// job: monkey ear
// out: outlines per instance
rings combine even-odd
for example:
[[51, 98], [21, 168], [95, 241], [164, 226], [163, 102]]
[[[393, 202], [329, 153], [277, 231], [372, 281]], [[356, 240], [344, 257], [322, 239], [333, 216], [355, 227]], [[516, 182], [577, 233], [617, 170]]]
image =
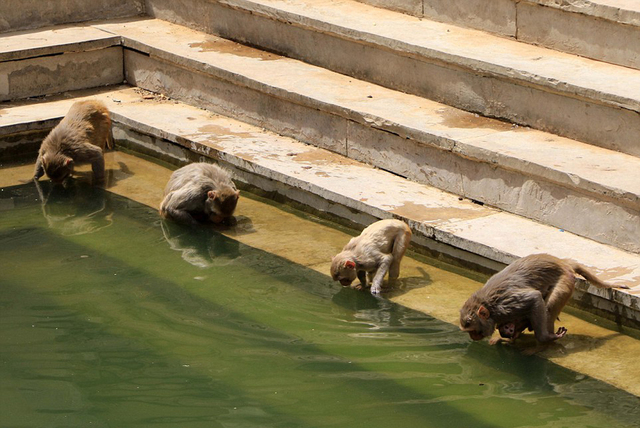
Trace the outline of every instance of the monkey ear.
[[64, 164], [65, 166], [69, 166], [73, 165], [73, 159], [69, 157], [67, 159], [66, 157]]
[[480, 318], [484, 320], [486, 320], [490, 317], [490, 313], [488, 309], [483, 305], [481, 305], [478, 310], [477, 313]]
[[349, 269], [355, 269], [356, 267], [356, 266], [355, 262], [351, 260], [347, 260], [346, 262], [345, 260], [344, 266]]
[[211, 190], [209, 191], [208, 191], [207, 195], [209, 199], [215, 199], [217, 197], [217, 193], [215, 191]]

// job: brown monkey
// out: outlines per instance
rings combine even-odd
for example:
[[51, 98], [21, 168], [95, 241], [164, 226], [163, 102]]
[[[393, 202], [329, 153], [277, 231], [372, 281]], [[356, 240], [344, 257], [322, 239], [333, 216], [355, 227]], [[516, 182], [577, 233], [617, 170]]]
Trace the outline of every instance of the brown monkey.
[[360, 236], [352, 238], [342, 251], [332, 259], [331, 272], [333, 280], [338, 281], [344, 286], [350, 286], [357, 276], [361, 284], [358, 288], [365, 288], [367, 284], [367, 274], [372, 281], [371, 293], [376, 294], [381, 292], [383, 280], [388, 271], [391, 280], [398, 278], [400, 269], [400, 264], [412, 235], [410, 228], [403, 221], [392, 219], [387, 219], [375, 222], [363, 230]]
[[164, 191], [165, 196], [160, 207], [160, 212], [162, 216], [182, 223], [197, 224], [199, 219], [205, 219], [215, 223], [220, 223], [231, 219], [236, 207], [239, 196], [239, 192], [231, 179], [231, 174], [226, 170], [216, 165], [205, 163], [192, 163], [173, 172]]
[[501, 341], [505, 341], [513, 343], [520, 335], [525, 329], [532, 330], [531, 323], [527, 320], [519, 320], [517, 321], [504, 323], [497, 326], [500, 336], [499, 338], [491, 339], [490, 344], [495, 344]]
[[73, 174], [75, 163], [91, 163], [95, 181], [99, 183], [103, 182], [105, 173], [103, 151], [105, 147], [113, 148], [113, 140], [110, 115], [108, 109], [102, 102], [96, 100], [76, 101], [60, 123], [50, 132], [41, 145], [35, 168], [34, 179], [38, 180], [46, 171], [47, 176], [54, 182], [60, 183]]
[[461, 329], [469, 334], [473, 340], [479, 340], [492, 335], [496, 325], [503, 326], [508, 323], [514, 323], [513, 331], [519, 335], [529, 323], [538, 341], [547, 342], [563, 337], [566, 333], [566, 329], [562, 327], [555, 331], [554, 322], [574, 291], [576, 274], [581, 275], [592, 284], [604, 288], [614, 287], [601, 281], [580, 264], [569, 260], [564, 260], [545, 254], [535, 254], [516, 260], [500, 272], [491, 277], [483, 287], [472, 295], [463, 306], [460, 312], [460, 321]]

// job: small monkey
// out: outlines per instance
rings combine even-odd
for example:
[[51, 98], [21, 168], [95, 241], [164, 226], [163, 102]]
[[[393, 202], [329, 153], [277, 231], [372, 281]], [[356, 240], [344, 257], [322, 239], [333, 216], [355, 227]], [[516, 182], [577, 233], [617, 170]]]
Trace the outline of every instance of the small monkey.
[[338, 281], [344, 286], [350, 286], [357, 277], [361, 285], [355, 288], [365, 288], [367, 284], [367, 274], [372, 281], [371, 294], [381, 293], [383, 280], [388, 271], [390, 280], [398, 278], [400, 270], [400, 263], [410, 242], [412, 234], [410, 229], [403, 221], [392, 219], [387, 219], [375, 222], [363, 230], [360, 236], [352, 238], [343, 249], [341, 253], [337, 254], [332, 260], [331, 273], [333, 280]]
[[468, 299], [460, 311], [460, 322], [461, 330], [467, 332], [473, 340], [479, 340], [491, 336], [497, 324], [503, 333], [516, 337], [526, 328], [533, 330], [537, 340], [544, 343], [556, 340], [564, 336], [568, 330], [561, 326], [556, 332], [554, 322], [574, 291], [576, 274], [581, 275], [592, 284], [602, 288], [613, 288], [614, 286], [602, 282], [583, 266], [573, 261], [560, 259], [547, 254], [535, 254], [518, 259], [504, 269], [490, 278], [485, 285]]
[[192, 163], [173, 172], [164, 191], [165, 196], [160, 207], [160, 212], [163, 217], [187, 224], [198, 224], [198, 220], [203, 218], [215, 223], [220, 223], [231, 219], [236, 207], [239, 196], [239, 192], [232, 181], [230, 172], [216, 165], [207, 163]]
[[113, 149], [113, 140], [110, 115], [108, 109], [102, 102], [95, 100], [77, 101], [72, 105], [67, 114], [55, 128], [50, 132], [41, 145], [35, 167], [33, 180], [38, 180], [46, 171], [47, 176], [55, 183], [61, 183], [72, 175], [75, 163], [91, 163], [95, 182], [100, 183], [104, 181], [105, 172], [103, 151], [106, 145], [109, 149]]
[[532, 330], [531, 323], [527, 320], [519, 320], [517, 321], [509, 322], [501, 324], [497, 326], [500, 336], [499, 338], [495, 338], [490, 340], [490, 344], [495, 344], [504, 341], [512, 343], [519, 337], [522, 332], [526, 329]]

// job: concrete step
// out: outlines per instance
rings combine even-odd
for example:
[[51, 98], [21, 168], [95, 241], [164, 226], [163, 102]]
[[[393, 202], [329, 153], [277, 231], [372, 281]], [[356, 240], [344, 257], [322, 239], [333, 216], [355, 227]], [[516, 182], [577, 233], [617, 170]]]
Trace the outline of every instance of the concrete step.
[[124, 79], [123, 70], [123, 57], [120, 37], [89, 26], [82, 25], [53, 27], [46, 29], [15, 32], [0, 35], [0, 101], [4, 101], [51, 94], [72, 90], [122, 83]]
[[580, 282], [573, 304], [610, 316], [629, 325], [640, 326], [640, 256], [559, 230], [522, 217], [479, 205], [427, 185], [419, 184], [323, 149], [304, 144], [251, 125], [134, 88], [114, 88], [91, 94], [85, 92], [0, 106], [4, 112], [0, 119], [0, 143], [14, 135], [31, 131], [62, 117], [74, 101], [88, 97], [102, 99], [113, 113], [117, 145], [131, 144], [157, 157], [173, 159], [182, 162], [204, 158], [214, 159], [232, 170], [237, 180], [259, 189], [281, 195], [287, 199], [363, 226], [381, 218], [401, 218], [409, 224], [414, 232], [413, 242], [418, 246], [472, 262], [495, 270], [519, 257], [532, 253], [547, 252], [560, 257], [572, 258], [589, 267], [601, 278], [616, 284], [632, 286], [630, 291], [614, 290], [603, 291]]
[[44, 1], [38, 0], [1, 0], [0, 5], [0, 33], [29, 29], [37, 29], [47, 26], [81, 22], [100, 19], [113, 19], [134, 16], [143, 14], [145, 9], [144, 0], [93, 0], [89, 1], [67, 0]]
[[478, 31], [418, 18], [352, 1], [302, 0], [294, 2], [281, 0], [226, 0], [222, 2], [183, 0], [178, 7], [173, 0], [147, 0], [147, 12], [153, 16], [206, 31], [391, 88], [411, 93], [490, 117], [499, 118], [640, 157], [640, 71], [567, 54]]
[[124, 36], [126, 78], [129, 83], [234, 117], [376, 166], [408, 178], [605, 243], [640, 253], [640, 158], [596, 147], [550, 134], [482, 117], [415, 96], [392, 90], [287, 58], [281, 57], [159, 20], [142, 20], [136, 22], [105, 24], [99, 28]]
[[615, 64], [640, 69], [640, 2], [633, 0], [592, 0], [570, 1], [543, 0], [357, 0], [363, 3], [437, 21], [486, 31], [516, 39], [520, 41]]

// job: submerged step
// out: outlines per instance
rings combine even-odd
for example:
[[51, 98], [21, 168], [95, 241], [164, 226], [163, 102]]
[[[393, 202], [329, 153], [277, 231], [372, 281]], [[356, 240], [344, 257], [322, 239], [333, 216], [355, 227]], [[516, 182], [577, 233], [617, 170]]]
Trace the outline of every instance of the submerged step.
[[[402, 218], [413, 228], [416, 244], [440, 251], [464, 250], [468, 256], [500, 263], [508, 263], [517, 257], [533, 253], [548, 252], [560, 257], [572, 258], [589, 267], [603, 279], [613, 283], [632, 287], [631, 291], [587, 289], [583, 283], [574, 297], [578, 303], [619, 316], [632, 325], [640, 325], [640, 255], [628, 253], [518, 216], [482, 206], [426, 185], [422, 185], [319, 148], [307, 145], [244, 123], [152, 94], [142, 93], [137, 87], [98, 93], [94, 97], [105, 101], [113, 114], [117, 139], [133, 139], [141, 146], [160, 155], [185, 160], [189, 159], [189, 152], [217, 160], [233, 169], [237, 178], [261, 189], [282, 194], [292, 200], [364, 225], [380, 218]], [[4, 114], [0, 119], [0, 128], [41, 121], [63, 116], [78, 97], [34, 102], [19, 106], [3, 105]], [[174, 144], [160, 143], [166, 139]]]
[[412, 95], [399, 92], [290, 59], [243, 46], [233, 42], [159, 20], [141, 21], [100, 25], [104, 29], [123, 36], [126, 76], [129, 83], [223, 113], [382, 168], [419, 182], [424, 183], [630, 251], [640, 252], [640, 159], [554, 135], [485, 118]]
[[168, 0], [150, 0], [147, 12], [160, 18], [205, 29], [209, 32], [296, 58], [336, 71], [392, 88], [412, 93], [487, 116], [500, 118], [614, 150], [640, 156], [640, 143], [637, 138], [640, 133], [640, 71], [579, 57], [481, 32], [417, 18], [351, 1], [306, 0], [294, 2], [278, 0], [228, 0], [224, 2], [208, 2], [200, 8], [175, 7]]

